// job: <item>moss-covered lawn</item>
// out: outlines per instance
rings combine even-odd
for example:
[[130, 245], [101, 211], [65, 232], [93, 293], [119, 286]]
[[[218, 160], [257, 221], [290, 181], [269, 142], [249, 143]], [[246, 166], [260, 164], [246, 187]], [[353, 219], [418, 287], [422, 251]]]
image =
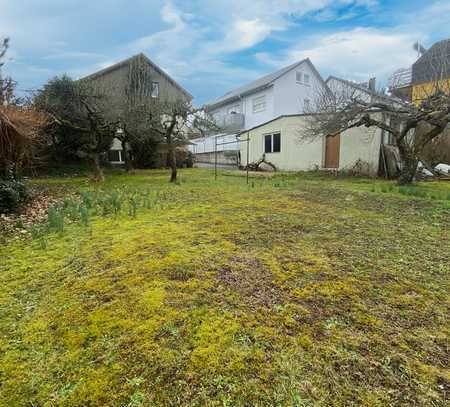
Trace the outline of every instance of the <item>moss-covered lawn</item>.
[[[97, 196], [119, 191], [147, 194], [148, 202], [141, 201], [131, 210], [131, 199], [116, 214], [99, 212], [88, 221], [66, 224], [62, 233], [52, 232], [30, 241], [10, 240], [0, 248], [0, 406], [164, 406], [168, 405], [293, 406], [381, 406], [396, 405], [445, 406], [449, 401], [449, 341], [450, 183], [425, 183], [410, 190], [399, 190], [391, 182], [308, 175], [252, 179], [248, 188], [243, 177], [221, 175], [216, 183], [209, 170], [183, 170], [179, 185], [167, 185], [167, 171], [143, 171], [131, 176], [110, 175]], [[82, 178], [52, 178], [32, 181], [36, 185], [74, 192], [94, 189]]]

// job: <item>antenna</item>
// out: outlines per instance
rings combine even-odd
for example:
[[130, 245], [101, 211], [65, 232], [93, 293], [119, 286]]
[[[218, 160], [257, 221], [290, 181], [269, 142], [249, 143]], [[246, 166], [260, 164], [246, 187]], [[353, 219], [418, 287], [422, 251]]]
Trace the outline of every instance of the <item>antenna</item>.
[[417, 56], [418, 58], [423, 55], [426, 51], [426, 49], [423, 45], [418, 42], [420, 41], [416, 41], [413, 45], [413, 49], [417, 51]]

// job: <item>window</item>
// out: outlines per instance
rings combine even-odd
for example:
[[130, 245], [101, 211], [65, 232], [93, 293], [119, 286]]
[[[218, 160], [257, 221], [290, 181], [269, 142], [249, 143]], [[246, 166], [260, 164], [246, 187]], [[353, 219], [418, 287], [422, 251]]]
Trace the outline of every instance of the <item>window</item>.
[[108, 161], [113, 162], [122, 162], [121, 155], [121, 150], [109, 150], [108, 153]]
[[272, 135], [265, 135], [264, 138], [265, 153], [271, 153], [272, 151]]
[[151, 97], [154, 98], [158, 98], [159, 96], [159, 83], [157, 82], [152, 82], [151, 87]]
[[281, 150], [281, 137], [280, 133], [274, 133], [276, 134], [272, 134], [266, 135], [264, 137], [264, 152], [267, 153], [271, 153], [280, 152]]
[[305, 85], [309, 85], [310, 81], [310, 76], [308, 74], [304, 74], [303, 77], [303, 82]]
[[304, 112], [307, 113], [311, 112], [311, 108], [310, 99], [304, 99], [303, 108]]
[[252, 100], [253, 104], [253, 113], [256, 113], [264, 111], [266, 107], [266, 96], [264, 95], [257, 97]]
[[240, 112], [240, 108], [239, 104], [237, 104], [228, 108], [228, 114], [237, 113], [238, 113]]
[[301, 84], [308, 85], [310, 84], [310, 75], [305, 73], [300, 72], [302, 71], [297, 71], [296, 74], [296, 82]]

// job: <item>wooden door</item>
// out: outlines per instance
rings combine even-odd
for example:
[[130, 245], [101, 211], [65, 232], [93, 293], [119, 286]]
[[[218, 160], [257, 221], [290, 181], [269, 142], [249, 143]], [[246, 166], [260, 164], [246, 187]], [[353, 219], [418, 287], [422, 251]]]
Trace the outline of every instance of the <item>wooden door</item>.
[[339, 168], [340, 144], [340, 134], [333, 136], [326, 136], [325, 157], [325, 168]]

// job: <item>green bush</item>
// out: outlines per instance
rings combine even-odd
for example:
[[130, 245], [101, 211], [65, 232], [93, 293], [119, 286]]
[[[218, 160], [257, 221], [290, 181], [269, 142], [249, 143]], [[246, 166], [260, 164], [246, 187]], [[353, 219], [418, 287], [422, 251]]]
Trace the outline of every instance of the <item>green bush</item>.
[[27, 189], [23, 183], [19, 181], [15, 180], [0, 180], [0, 213], [6, 213], [11, 212], [17, 209], [21, 203], [25, 201], [28, 197]]

